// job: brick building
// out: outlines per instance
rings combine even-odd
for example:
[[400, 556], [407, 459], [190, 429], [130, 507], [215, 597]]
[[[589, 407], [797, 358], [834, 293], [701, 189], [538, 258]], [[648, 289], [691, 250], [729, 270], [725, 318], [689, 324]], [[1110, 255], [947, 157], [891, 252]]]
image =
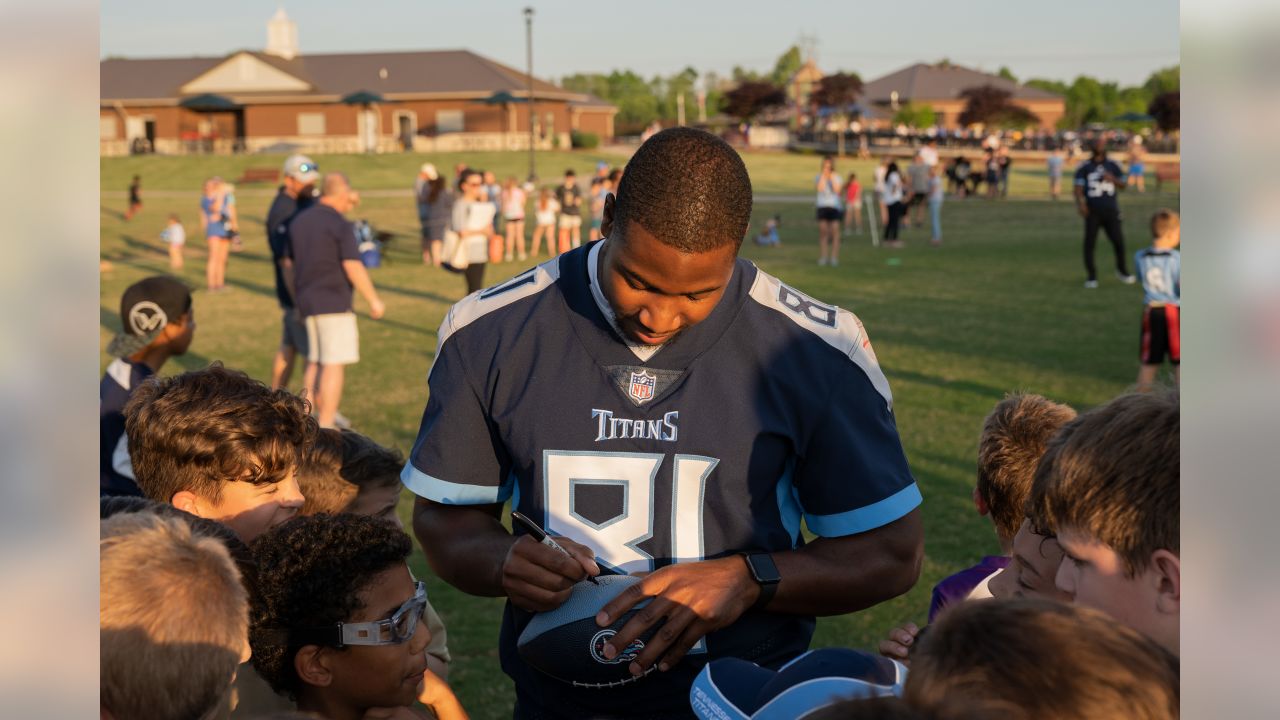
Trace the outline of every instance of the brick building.
[[860, 102], [884, 110], [890, 118], [901, 105], [912, 103], [931, 106], [937, 116], [938, 124], [947, 129], [958, 127], [958, 117], [965, 107], [966, 101], [959, 94], [967, 89], [988, 85], [1011, 92], [1011, 103], [1025, 108], [1037, 116], [1043, 129], [1053, 130], [1057, 121], [1065, 114], [1065, 101], [1062, 96], [1036, 88], [1025, 86], [998, 76], [943, 62], [935, 64], [918, 63], [865, 83]]
[[238, 51], [222, 57], [132, 59], [110, 58], [100, 62], [100, 147], [104, 157], [148, 148], [160, 153], [223, 152], [300, 149], [317, 152], [490, 150], [528, 148], [531, 104], [535, 117], [535, 143], [540, 148], [569, 147], [571, 130], [594, 133], [606, 141], [612, 137], [617, 108], [593, 96], [570, 92], [534, 77], [533, 102], [529, 103], [527, 74], [466, 50], [305, 55], [298, 52], [296, 27], [280, 11], [269, 23], [266, 51]]

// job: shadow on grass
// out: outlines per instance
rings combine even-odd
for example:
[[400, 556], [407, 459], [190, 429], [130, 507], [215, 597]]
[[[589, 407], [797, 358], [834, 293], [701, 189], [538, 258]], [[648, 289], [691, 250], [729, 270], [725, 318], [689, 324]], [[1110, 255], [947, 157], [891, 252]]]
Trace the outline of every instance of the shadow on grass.
[[108, 216], [114, 219], [123, 221], [125, 218], [125, 213], [117, 210], [111, 209], [105, 206], [100, 206], [100, 210], [101, 214]]
[[167, 258], [167, 250], [155, 244], [145, 242], [131, 235], [121, 233], [120, 237], [128, 247], [148, 254], [160, 256]]
[[888, 378], [895, 381], [903, 381], [914, 382], [938, 388], [972, 393], [991, 399], [994, 404], [1005, 397], [1007, 390], [996, 388], [976, 382], [965, 380], [948, 380], [938, 377], [908, 370], [897, 370], [890, 368], [882, 368]]
[[[393, 285], [384, 284], [375, 280], [375, 286], [379, 292], [386, 292], [414, 298], [428, 299], [447, 304], [452, 305], [462, 298], [447, 297], [430, 291], [400, 287]], [[458, 283], [462, 283], [461, 277]]]

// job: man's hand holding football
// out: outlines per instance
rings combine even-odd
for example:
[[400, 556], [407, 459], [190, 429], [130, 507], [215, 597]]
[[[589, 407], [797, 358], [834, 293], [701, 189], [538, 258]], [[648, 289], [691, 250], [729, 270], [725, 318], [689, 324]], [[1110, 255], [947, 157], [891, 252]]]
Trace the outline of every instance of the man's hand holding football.
[[709, 633], [732, 624], [754, 603], [760, 591], [741, 556], [732, 556], [714, 560], [670, 565], [645, 576], [641, 581], [630, 586], [604, 607], [597, 616], [597, 625], [606, 626], [645, 599], [652, 598], [605, 646], [604, 655], [611, 659], [655, 625], [662, 625], [630, 667], [632, 675], [641, 676], [656, 663], [662, 672], [679, 663], [697, 641]]
[[567, 600], [573, 585], [589, 576], [594, 577], [601, 572], [594, 560], [594, 553], [590, 548], [563, 537], [556, 537], [554, 541], [571, 555], [566, 555], [537, 541], [531, 535], [522, 535], [511, 546], [501, 567], [501, 580], [503, 589], [514, 605], [529, 611], [547, 611], [557, 608]]

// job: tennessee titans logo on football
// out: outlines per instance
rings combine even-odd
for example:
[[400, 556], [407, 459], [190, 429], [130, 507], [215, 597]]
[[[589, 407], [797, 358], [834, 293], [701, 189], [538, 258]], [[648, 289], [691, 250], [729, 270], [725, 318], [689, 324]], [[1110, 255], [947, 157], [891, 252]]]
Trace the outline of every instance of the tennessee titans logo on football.
[[638, 404], [642, 404], [650, 400], [654, 397], [657, 379], [656, 376], [645, 371], [631, 372], [628, 390], [628, 395]]
[[599, 663], [615, 665], [625, 663], [629, 663], [636, 659], [643, 650], [645, 646], [644, 642], [638, 639], [632, 642], [625, 650], [621, 652], [612, 660], [605, 658], [603, 652], [606, 642], [617, 634], [613, 629], [604, 629], [594, 635], [591, 641], [589, 650], [592, 657]]

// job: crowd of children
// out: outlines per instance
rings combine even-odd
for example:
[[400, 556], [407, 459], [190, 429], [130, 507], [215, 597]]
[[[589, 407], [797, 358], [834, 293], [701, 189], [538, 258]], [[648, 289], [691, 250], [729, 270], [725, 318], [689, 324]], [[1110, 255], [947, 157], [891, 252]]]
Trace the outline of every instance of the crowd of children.
[[[196, 328], [191, 291], [173, 279], [154, 276], [127, 288], [120, 304], [122, 329], [107, 349], [114, 356], [101, 385], [101, 708], [104, 719], [262, 717], [291, 710], [327, 719], [468, 717], [448, 684], [450, 657], [445, 626], [408, 563], [413, 545], [398, 516], [404, 456], [352, 430], [320, 429], [306, 399], [219, 364], [162, 378], [161, 366], [190, 347]], [[826, 662], [827, 655], [807, 656], [806, 673], [746, 674], [762, 718], [772, 697], [788, 693], [787, 708], [811, 718], [1177, 718], [1180, 597], [1178, 396], [1153, 385], [1165, 354], [1178, 363], [1178, 216], [1163, 209], [1151, 221], [1154, 246], [1138, 253], [1137, 264], [1146, 292], [1138, 391], [1082, 413], [1037, 395], [1014, 394], [999, 402], [983, 422], [976, 450], [975, 512], [991, 519], [999, 552], [937, 583], [924, 629], [910, 622], [889, 631], [874, 662]], [[539, 190], [533, 253], [556, 232], [558, 252], [578, 245], [583, 207], [591, 213], [593, 236], [621, 172], [600, 166], [584, 197], [571, 170], [559, 187]], [[818, 179], [829, 265], [838, 254], [840, 197], [855, 204], [861, 196], [826, 166]], [[528, 192], [510, 178], [492, 202], [507, 224], [504, 257], [525, 257], [523, 221]], [[851, 678], [887, 697], [849, 699], [818, 680]], [[459, 177], [474, 181], [476, 203], [495, 179], [463, 168]], [[706, 699], [694, 696], [690, 714], [721, 718]], [[776, 217], [760, 236], [777, 245]], [[725, 669], [727, 658], [707, 664], [708, 678]], [[872, 681], [886, 671], [902, 677], [887, 683]], [[439, 174], [423, 172], [428, 190]]]
[[[190, 718], [228, 711], [237, 696], [236, 718], [293, 707], [325, 718], [422, 717], [419, 702], [440, 718], [467, 717], [446, 682], [449, 660], [443, 624], [406, 562], [412, 545], [397, 516], [402, 456], [353, 431], [320, 430], [303, 399], [215, 363], [207, 369], [133, 382], [122, 410], [131, 476], [144, 498], [119, 498], [104, 469], [101, 573], [104, 717]], [[991, 519], [1000, 551], [937, 584], [926, 630], [911, 624], [892, 630], [880, 653], [911, 668], [894, 706], [907, 717], [942, 717], [962, 706], [971, 717], [1177, 717], [1180, 596], [1178, 400], [1172, 392], [1130, 393], [1083, 414], [1036, 395], [1013, 395], [998, 403], [984, 422], [978, 444], [974, 507]], [[191, 339], [191, 304], [177, 299], [178, 319], [116, 348], [118, 352], [176, 354]], [[822, 716], [857, 717], [865, 710], [839, 705], [845, 714]], [[813, 707], [830, 704], [832, 697], [812, 695]], [[143, 290], [130, 288], [129, 313]]]

